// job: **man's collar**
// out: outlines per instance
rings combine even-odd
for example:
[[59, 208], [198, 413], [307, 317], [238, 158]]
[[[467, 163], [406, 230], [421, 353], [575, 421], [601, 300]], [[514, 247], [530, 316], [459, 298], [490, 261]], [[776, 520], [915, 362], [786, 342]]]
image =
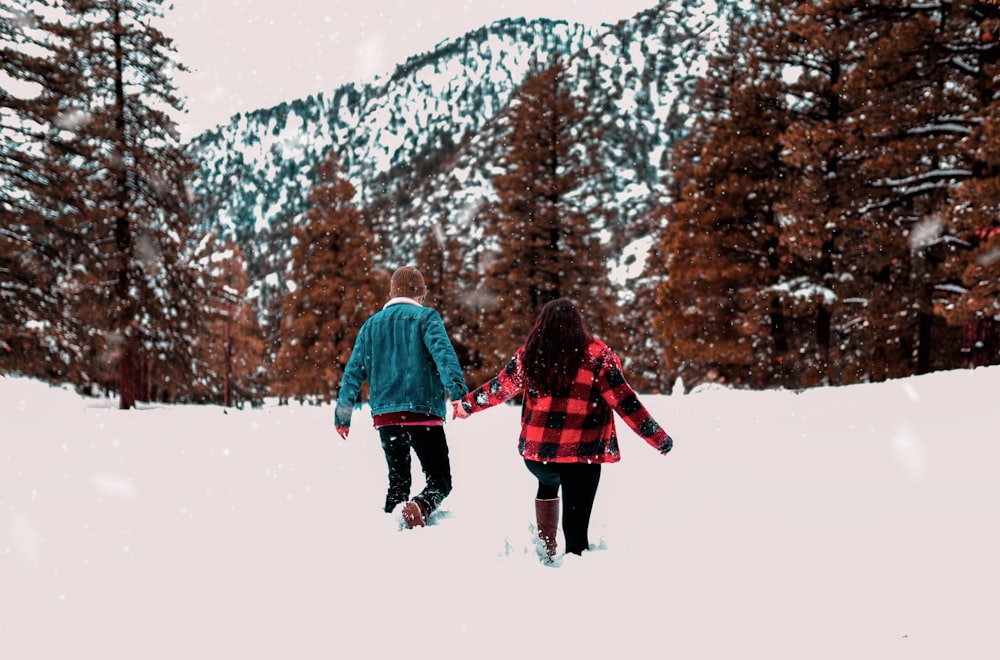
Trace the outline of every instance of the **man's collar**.
[[395, 297], [386, 302], [383, 308], [384, 309], [397, 304], [409, 304], [423, 307], [417, 300], [407, 297]]

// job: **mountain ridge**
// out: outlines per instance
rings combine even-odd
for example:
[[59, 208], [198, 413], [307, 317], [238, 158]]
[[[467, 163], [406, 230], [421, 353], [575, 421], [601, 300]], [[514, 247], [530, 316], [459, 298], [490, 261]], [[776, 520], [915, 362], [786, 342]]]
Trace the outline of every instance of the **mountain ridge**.
[[621, 21], [598, 28], [547, 19], [504, 19], [439, 43], [433, 51], [412, 55], [388, 75], [364, 84], [348, 83], [333, 90], [236, 115], [228, 122], [191, 139], [189, 149], [201, 165], [195, 186], [198, 214], [216, 234], [233, 236], [248, 256], [258, 279], [281, 266], [281, 227], [293, 225], [305, 209], [315, 170], [329, 149], [335, 147], [348, 177], [357, 190], [357, 205], [370, 209], [395, 252], [389, 259], [410, 261], [428, 229], [442, 223], [446, 233], [465, 231], [476, 209], [492, 200], [490, 177], [503, 141], [503, 112], [535, 61], [546, 62], [559, 55], [569, 66], [574, 95], [586, 100], [604, 135], [599, 149], [605, 178], [591, 193], [610, 214], [613, 232], [623, 242], [645, 232], [641, 218], [667, 197], [663, 184], [668, 146], [683, 131], [688, 97], [712, 46], [704, 36], [724, 27], [724, 10], [710, 0], [661, 4]]

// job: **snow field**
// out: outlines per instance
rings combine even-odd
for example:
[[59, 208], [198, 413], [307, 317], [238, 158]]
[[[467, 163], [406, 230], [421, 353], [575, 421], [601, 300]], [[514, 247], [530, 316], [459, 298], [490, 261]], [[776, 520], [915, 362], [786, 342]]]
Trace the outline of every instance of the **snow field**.
[[[386, 467], [366, 410], [356, 411], [349, 441], [335, 436], [331, 407], [288, 405], [236, 411], [210, 406], [147, 406], [131, 411], [28, 380], [0, 376], [0, 657], [8, 658], [534, 658], [992, 658], [1000, 656], [996, 624], [1000, 617], [1000, 486], [995, 403], [1000, 367], [940, 373], [877, 384], [794, 392], [712, 389], [642, 399], [675, 440], [675, 451], [663, 458], [618, 422], [624, 461], [604, 467], [591, 527], [592, 551], [545, 567], [537, 559], [532, 538], [534, 483], [515, 452], [519, 410], [505, 406], [446, 424], [456, 487], [428, 528], [400, 531], [397, 519], [381, 512]], [[415, 460], [414, 493], [422, 485]]]

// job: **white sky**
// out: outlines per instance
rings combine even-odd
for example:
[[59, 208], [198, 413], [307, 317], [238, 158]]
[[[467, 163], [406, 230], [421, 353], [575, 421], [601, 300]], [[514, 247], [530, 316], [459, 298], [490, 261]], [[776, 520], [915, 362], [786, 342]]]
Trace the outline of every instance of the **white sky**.
[[337, 87], [348, 82], [363, 82], [391, 71], [410, 56], [428, 51], [443, 40], [456, 37], [500, 19], [514, 17], [562, 19], [593, 25], [618, 22], [658, 3], [654, 0], [619, 0], [607, 3], [591, 0], [374, 0], [173, 0], [173, 9], [165, 9], [164, 33], [174, 40], [178, 60], [192, 71], [175, 78], [180, 94], [186, 98], [187, 113], [180, 121], [183, 139], [229, 120], [233, 114], [273, 105]]

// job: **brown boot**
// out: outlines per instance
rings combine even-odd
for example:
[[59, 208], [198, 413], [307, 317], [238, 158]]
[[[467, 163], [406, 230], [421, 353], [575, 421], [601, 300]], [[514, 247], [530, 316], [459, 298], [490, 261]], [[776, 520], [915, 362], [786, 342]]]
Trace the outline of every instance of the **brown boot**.
[[535, 499], [537, 529], [539, 537], [545, 545], [547, 558], [551, 560], [556, 553], [557, 543], [556, 539], [559, 516], [559, 498], [541, 499]]
[[425, 526], [428, 513], [426, 506], [421, 501], [414, 499], [403, 504], [401, 508], [401, 514], [405, 524], [408, 528], [421, 527]]

